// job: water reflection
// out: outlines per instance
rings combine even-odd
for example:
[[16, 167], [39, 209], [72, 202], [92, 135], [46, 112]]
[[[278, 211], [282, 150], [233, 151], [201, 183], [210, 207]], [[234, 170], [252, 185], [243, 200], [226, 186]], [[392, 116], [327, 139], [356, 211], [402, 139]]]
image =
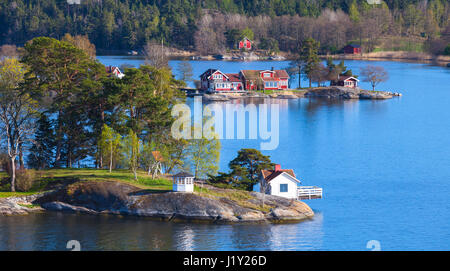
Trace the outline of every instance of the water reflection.
[[28, 216], [14, 217], [0, 217], [0, 250], [67, 250], [66, 245], [69, 240], [78, 240], [81, 244], [81, 250], [182, 250], [186, 251], [199, 250], [299, 250], [320, 249], [322, 245], [322, 219], [319, 213], [314, 219], [299, 223], [282, 225], [264, 224], [243, 224], [223, 225], [176, 223], [155, 221], [150, 219], [130, 217], [80, 215], [64, 213], [52, 213], [34, 214]]

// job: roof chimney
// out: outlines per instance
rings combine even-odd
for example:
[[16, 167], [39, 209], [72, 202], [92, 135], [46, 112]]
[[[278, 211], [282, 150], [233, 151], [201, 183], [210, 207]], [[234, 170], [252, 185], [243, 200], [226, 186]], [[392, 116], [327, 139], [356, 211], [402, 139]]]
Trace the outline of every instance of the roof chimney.
[[274, 171], [281, 171], [281, 165], [279, 164], [275, 164]]
[[274, 67], [271, 67], [271, 71], [274, 71]]

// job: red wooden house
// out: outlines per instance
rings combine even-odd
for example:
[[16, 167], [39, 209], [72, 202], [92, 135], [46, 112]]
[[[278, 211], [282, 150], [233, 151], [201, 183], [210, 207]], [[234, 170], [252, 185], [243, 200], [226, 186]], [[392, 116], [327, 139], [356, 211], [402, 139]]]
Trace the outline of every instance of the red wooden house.
[[239, 74], [229, 73], [224, 73], [219, 70], [215, 69], [209, 69], [200, 76], [201, 80], [201, 90], [209, 92], [235, 92], [244, 90], [243, 84]]
[[344, 53], [347, 54], [360, 54], [361, 52], [361, 47], [360, 45], [350, 44], [348, 45], [346, 45], [343, 49]]
[[252, 42], [246, 37], [245, 37], [239, 42], [238, 47], [240, 49], [251, 50], [252, 48]]
[[277, 70], [271, 69], [273, 70], [241, 70], [240, 73], [242, 79], [246, 90], [284, 90], [288, 89], [288, 84], [289, 76], [285, 70]]

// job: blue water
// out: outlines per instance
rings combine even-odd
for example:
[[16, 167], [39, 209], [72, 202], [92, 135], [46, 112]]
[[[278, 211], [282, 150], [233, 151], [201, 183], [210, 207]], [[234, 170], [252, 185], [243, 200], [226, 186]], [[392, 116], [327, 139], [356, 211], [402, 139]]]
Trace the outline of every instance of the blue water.
[[[203, 225], [154, 222], [146, 219], [63, 215], [59, 214], [35, 215], [27, 217], [5, 218], [0, 217], [0, 249], [65, 249], [66, 240], [79, 239], [84, 249], [199, 250], [367, 250], [366, 245], [369, 240], [379, 240], [382, 250], [450, 250], [450, 83], [450, 69], [424, 64], [379, 61], [370, 63], [383, 66], [390, 73], [390, 80], [379, 85], [378, 89], [402, 92], [402, 97], [384, 101], [341, 101], [306, 99], [276, 101], [280, 106], [280, 139], [278, 148], [272, 151], [262, 151], [283, 168], [292, 168], [303, 184], [324, 187], [324, 199], [306, 201], [316, 213], [314, 219], [299, 224], [277, 225]], [[226, 72], [236, 72], [242, 69], [265, 69], [286, 67], [288, 62], [249, 62], [191, 61], [195, 77], [208, 68], [218, 68]], [[221, 170], [226, 172], [228, 162], [235, 157], [240, 148], [259, 148], [259, 140], [222, 140]], [[98, 57], [105, 65], [140, 64], [142, 60], [135, 58], [113, 57]], [[357, 74], [360, 67], [369, 63], [365, 61], [346, 61], [346, 65]], [[176, 76], [178, 61], [170, 61]], [[360, 83], [363, 88], [371, 88], [367, 83]]]

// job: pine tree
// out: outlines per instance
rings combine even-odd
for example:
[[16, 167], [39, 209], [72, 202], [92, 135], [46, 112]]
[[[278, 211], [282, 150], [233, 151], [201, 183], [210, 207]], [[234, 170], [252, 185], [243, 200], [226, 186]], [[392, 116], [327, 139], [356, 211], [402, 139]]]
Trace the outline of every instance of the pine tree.
[[34, 141], [32, 146], [30, 150], [30, 154], [28, 156], [28, 163], [29, 167], [37, 169], [43, 169], [50, 168], [53, 164], [53, 160], [52, 162], [54, 147], [55, 147], [54, 132], [52, 125], [48, 118], [45, 114], [41, 114], [41, 115], [37, 123], [37, 129]]

